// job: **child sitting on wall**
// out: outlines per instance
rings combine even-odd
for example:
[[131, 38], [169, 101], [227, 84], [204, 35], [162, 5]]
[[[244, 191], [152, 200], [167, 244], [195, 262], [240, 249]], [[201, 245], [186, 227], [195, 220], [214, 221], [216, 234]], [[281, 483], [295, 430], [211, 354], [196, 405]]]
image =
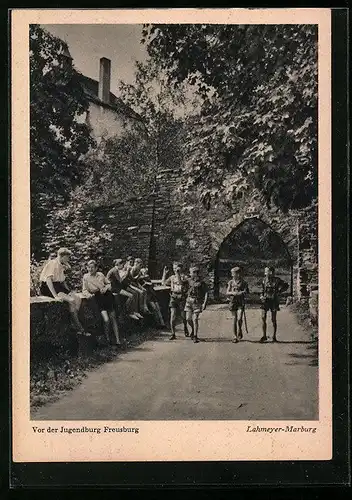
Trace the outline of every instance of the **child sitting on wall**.
[[97, 272], [97, 264], [95, 260], [90, 260], [87, 265], [87, 272], [83, 277], [83, 282], [82, 291], [86, 297], [94, 297], [94, 298], [103, 318], [105, 335], [108, 342], [109, 342], [109, 321], [111, 322], [117, 347], [121, 345], [119, 332], [116, 315], [114, 307], [114, 298], [111, 289], [111, 284], [102, 272]]
[[139, 302], [140, 310], [145, 314], [152, 314], [148, 306], [147, 301], [147, 297], [146, 290], [143, 285], [143, 277], [141, 272], [143, 265], [142, 259], [136, 258], [132, 267], [129, 272], [131, 278], [130, 287], [137, 291], [139, 295]]
[[147, 268], [142, 268], [141, 271], [141, 277], [140, 275], [141, 283], [146, 291], [146, 295], [147, 305], [151, 310], [155, 319], [157, 324], [162, 327], [165, 327], [165, 322], [161, 312], [160, 306], [155, 292], [153, 284], [150, 279], [149, 273]]
[[137, 293], [133, 293], [130, 291], [128, 291], [129, 281], [128, 276], [128, 272], [125, 268], [123, 259], [115, 259], [113, 263], [114, 263], [114, 267], [110, 269], [107, 274], [107, 278], [111, 284], [111, 288], [112, 292], [117, 294], [117, 299], [119, 304], [122, 309], [124, 309], [128, 316], [132, 319], [139, 321], [143, 317], [138, 312], [138, 297]]

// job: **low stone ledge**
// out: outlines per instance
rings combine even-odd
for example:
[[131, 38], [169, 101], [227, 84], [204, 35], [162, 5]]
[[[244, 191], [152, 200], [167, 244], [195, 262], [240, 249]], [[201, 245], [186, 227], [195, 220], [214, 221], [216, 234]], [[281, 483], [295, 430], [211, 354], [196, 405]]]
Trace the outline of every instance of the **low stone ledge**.
[[[30, 337], [32, 353], [38, 351], [39, 345], [48, 344], [54, 347], [60, 347], [69, 348], [77, 340], [75, 331], [67, 303], [57, 301], [51, 298], [42, 296], [30, 297]], [[101, 315], [93, 298], [88, 298], [79, 293], [79, 295], [82, 299], [79, 316], [83, 328], [95, 338], [103, 335], [103, 327]], [[150, 318], [146, 318], [138, 322], [133, 321], [121, 314], [118, 305], [117, 296], [116, 298], [116, 308], [121, 329], [124, 335], [130, 332], [143, 331], [150, 323]], [[169, 290], [164, 287], [156, 287], [155, 293], [156, 293], [164, 319], [167, 321], [168, 317], [168, 308]]]

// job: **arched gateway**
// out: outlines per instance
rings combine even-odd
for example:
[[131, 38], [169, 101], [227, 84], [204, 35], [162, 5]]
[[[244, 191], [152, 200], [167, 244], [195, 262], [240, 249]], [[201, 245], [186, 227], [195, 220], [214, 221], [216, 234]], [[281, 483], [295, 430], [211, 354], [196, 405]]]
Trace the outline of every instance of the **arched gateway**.
[[294, 291], [293, 274], [294, 261], [292, 256], [288, 247], [282, 238], [269, 224], [258, 217], [251, 216], [246, 218], [231, 230], [231, 231], [224, 239], [220, 246], [215, 259], [214, 270], [214, 300], [222, 300], [225, 296], [226, 284], [230, 276], [230, 269], [235, 265], [240, 265], [244, 272], [252, 293], [258, 295], [260, 292], [260, 285], [263, 275], [263, 268], [266, 266], [275, 266], [277, 274], [289, 284], [288, 295], [292, 296]]

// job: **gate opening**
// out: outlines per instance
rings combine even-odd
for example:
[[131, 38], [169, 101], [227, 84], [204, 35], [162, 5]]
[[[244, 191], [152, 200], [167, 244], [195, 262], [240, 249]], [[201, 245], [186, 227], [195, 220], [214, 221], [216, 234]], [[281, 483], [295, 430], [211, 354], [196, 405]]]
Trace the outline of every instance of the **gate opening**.
[[279, 234], [263, 221], [257, 218], [250, 218], [245, 220], [233, 229], [221, 244], [215, 261], [214, 272], [214, 299], [220, 302], [226, 302], [226, 287], [230, 277], [231, 267], [240, 266], [243, 270], [244, 277], [248, 283], [250, 292], [247, 303], [258, 303], [261, 291], [261, 285], [264, 275], [264, 268], [268, 266], [274, 266], [276, 275], [289, 284], [288, 290], [283, 298], [284, 301], [288, 295], [293, 296], [293, 261], [287, 246]]

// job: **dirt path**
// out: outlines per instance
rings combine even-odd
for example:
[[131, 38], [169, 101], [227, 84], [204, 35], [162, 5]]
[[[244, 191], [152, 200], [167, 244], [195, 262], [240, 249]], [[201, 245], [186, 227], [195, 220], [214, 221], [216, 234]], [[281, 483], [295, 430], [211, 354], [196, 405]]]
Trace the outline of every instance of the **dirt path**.
[[[258, 340], [261, 336], [260, 311], [256, 309], [248, 309], [247, 318], [249, 333], [240, 344], [232, 344], [232, 318], [226, 306], [209, 306], [201, 316], [200, 331], [201, 343], [194, 344], [184, 336], [180, 327], [177, 341], [169, 342], [169, 332], [162, 333], [155, 338], [121, 355], [115, 360], [102, 366], [89, 374], [80, 386], [54, 403], [32, 411], [32, 419], [39, 420], [175, 420], [233, 419], [237, 420], [258, 419], [304, 419], [318, 419], [318, 372], [315, 345], [310, 342], [309, 334], [298, 325], [292, 313], [283, 307], [278, 316], [278, 343], [259, 344]], [[270, 324], [267, 335], [271, 335]]]

